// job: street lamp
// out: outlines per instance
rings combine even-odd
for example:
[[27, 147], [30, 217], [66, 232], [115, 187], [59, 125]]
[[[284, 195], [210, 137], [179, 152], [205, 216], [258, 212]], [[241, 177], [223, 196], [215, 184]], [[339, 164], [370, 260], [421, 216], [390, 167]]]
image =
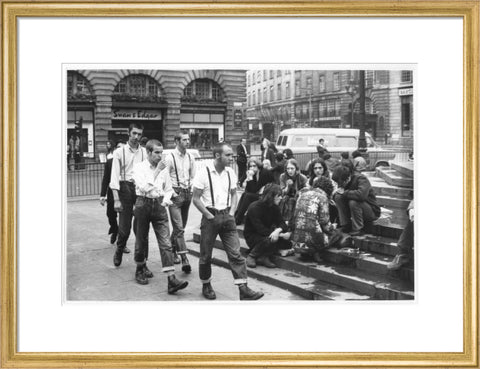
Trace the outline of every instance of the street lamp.
[[[357, 86], [354, 80], [355, 79], [350, 79], [349, 84], [350, 85], [345, 86], [346, 93], [351, 97], [351, 127], [349, 128], [353, 128], [354, 118], [354, 104], [355, 96], [357, 93]], [[343, 127], [343, 122], [341, 127], [342, 129]]]

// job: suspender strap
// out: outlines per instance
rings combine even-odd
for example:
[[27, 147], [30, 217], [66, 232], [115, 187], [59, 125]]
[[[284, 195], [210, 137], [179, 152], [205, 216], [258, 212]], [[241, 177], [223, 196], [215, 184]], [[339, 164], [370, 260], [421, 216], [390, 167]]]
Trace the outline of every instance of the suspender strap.
[[228, 179], [229, 187], [228, 185], [227, 201], [227, 209], [229, 206], [230, 195], [231, 187], [231, 180], [229, 172], [227, 170]]
[[176, 161], [174, 155], [173, 151], [171, 154], [173, 159], [175, 170], [177, 182], [177, 186], [180, 187], [180, 185], [178, 173]]
[[125, 151], [125, 147], [123, 147], [123, 181], [126, 181], [126, 166]]
[[192, 163], [190, 154], [187, 151], [187, 153], [189, 160], [189, 170], [188, 187], [192, 186], [191, 185], [191, 177]]
[[215, 205], [213, 189], [211, 177], [210, 171], [208, 167], [208, 165], [206, 168], [207, 170], [209, 182], [211, 195], [212, 205], [212, 206], [214, 209]]

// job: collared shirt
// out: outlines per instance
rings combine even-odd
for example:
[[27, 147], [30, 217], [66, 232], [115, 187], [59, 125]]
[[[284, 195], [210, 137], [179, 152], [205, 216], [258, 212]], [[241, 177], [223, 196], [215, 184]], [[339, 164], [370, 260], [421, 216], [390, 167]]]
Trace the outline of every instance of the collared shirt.
[[[222, 210], [232, 205], [231, 197], [231, 193], [228, 193], [229, 182], [228, 173], [230, 176], [230, 190], [236, 189], [236, 185], [238, 180], [235, 173], [231, 167], [227, 167], [219, 174], [215, 168], [214, 163], [208, 163], [205, 167], [198, 171], [193, 181], [193, 187], [202, 190], [202, 194], [201, 199], [206, 207], [213, 207], [218, 210]], [[215, 206], [213, 206], [207, 168], [209, 168], [212, 182], [214, 199], [215, 201]]]
[[127, 141], [127, 144], [122, 147], [115, 150], [113, 154], [112, 169], [111, 177], [110, 182], [110, 188], [114, 190], [119, 190], [120, 186], [119, 181], [133, 181], [132, 177], [133, 169], [134, 164], [139, 163], [147, 159], [147, 154], [145, 148], [140, 146], [136, 149], [132, 148]]
[[145, 161], [135, 164], [133, 170], [133, 179], [135, 183], [136, 191], [137, 196], [145, 196], [149, 198], [157, 198], [163, 196], [165, 201], [170, 200], [173, 193], [170, 177], [166, 168], [161, 171], [155, 179], [154, 174], [157, 166], [152, 166], [148, 160]]
[[[195, 175], [195, 160], [191, 155], [187, 153], [183, 154], [176, 148], [171, 154], [166, 155], [165, 159], [167, 163], [167, 166], [172, 184], [175, 187], [190, 188], [192, 182]], [[174, 163], [173, 156], [176, 158]], [[178, 174], [178, 182], [177, 179], [177, 172]]]

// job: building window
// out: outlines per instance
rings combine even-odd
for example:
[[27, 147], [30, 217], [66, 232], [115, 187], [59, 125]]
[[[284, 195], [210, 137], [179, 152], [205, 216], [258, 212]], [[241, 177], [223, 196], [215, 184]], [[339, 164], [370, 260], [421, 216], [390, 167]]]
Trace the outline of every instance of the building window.
[[339, 100], [337, 99], [330, 99], [328, 100], [324, 100], [319, 103], [319, 116], [322, 117], [334, 117], [339, 115]]
[[334, 91], [338, 91], [340, 88], [340, 82], [339, 73], [334, 73], [333, 76], [333, 89]]
[[320, 75], [319, 78], [319, 91], [321, 92], [325, 92], [325, 77], [324, 75]]
[[402, 131], [402, 135], [404, 135], [411, 130], [411, 103], [409, 102], [402, 102], [401, 107], [401, 113]]
[[258, 104], [262, 104], [263, 102], [263, 97], [261, 93], [261, 90], [259, 89], [257, 90], [258, 100]]
[[313, 90], [312, 79], [311, 77], [308, 77], [306, 81], [306, 89], [308, 94], [312, 94]]
[[282, 75], [282, 71], [281, 70], [277, 70], [277, 77], [281, 77]]
[[256, 99], [256, 95], [255, 91], [253, 91], [252, 96], [252, 105], [256, 105], [257, 103]]
[[370, 88], [373, 87], [373, 83], [374, 73], [373, 71], [366, 71], [365, 76], [365, 86], [366, 88]]
[[257, 83], [260, 83], [261, 81], [261, 71], [257, 71]]
[[272, 79], [274, 78], [274, 72], [275, 71], [271, 70], [269, 72], [269, 78]]
[[267, 79], [267, 71], [265, 70], [263, 70], [263, 81], [266, 81]]
[[290, 99], [291, 96], [290, 93], [291, 95], [290, 90], [290, 82], [287, 81], [286, 83], [286, 87], [285, 92], [286, 90], [285, 96], [286, 94], [285, 98], [287, 99]]
[[272, 87], [271, 85], [269, 89], [270, 93], [270, 100], [268, 101], [274, 101], [274, 91], [273, 84]]
[[206, 101], [223, 102], [224, 100], [223, 92], [220, 86], [215, 82], [211, 80], [207, 79], [198, 79], [193, 81], [185, 87], [184, 92], [184, 101]]
[[268, 98], [267, 93], [267, 89], [265, 86], [263, 89], [263, 98], [265, 103], [267, 103], [269, 101]]
[[247, 85], [250, 86], [251, 84], [251, 78], [250, 74], [247, 74]]
[[248, 94], [247, 99], [247, 106], [250, 106], [251, 104], [251, 94]]
[[277, 86], [277, 100], [281, 100], [282, 98], [282, 94], [281, 85], [280, 82]]
[[126, 77], [119, 82], [115, 88], [113, 94], [114, 96], [125, 95], [139, 97], [161, 97], [161, 91], [157, 82], [151, 77], [144, 75], [137, 74], [139, 75], [131, 75]]
[[80, 74], [72, 71], [68, 71], [67, 76], [67, 89], [68, 99], [79, 99], [86, 98], [90, 99], [93, 98], [93, 93], [90, 84], [87, 79]]
[[388, 84], [388, 71], [375, 71], [375, 83], [378, 84]]
[[296, 80], [295, 83], [295, 96], [299, 96], [300, 94], [300, 80]]
[[412, 71], [402, 71], [401, 74], [401, 82], [412, 82]]

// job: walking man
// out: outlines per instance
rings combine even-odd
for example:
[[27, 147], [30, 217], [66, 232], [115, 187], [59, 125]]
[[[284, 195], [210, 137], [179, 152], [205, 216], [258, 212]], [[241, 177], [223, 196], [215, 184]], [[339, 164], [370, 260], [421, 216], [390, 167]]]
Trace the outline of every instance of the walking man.
[[174, 262], [179, 264], [177, 253], [181, 256], [182, 270], [186, 273], [191, 273], [191, 267], [187, 255], [187, 249], [184, 237], [184, 232], [188, 218], [188, 215], [192, 197], [191, 192], [191, 186], [195, 173], [195, 159], [186, 151], [190, 146], [190, 138], [187, 132], [179, 132], [174, 138], [176, 147], [174, 151], [165, 158], [174, 193], [172, 199], [172, 205], [169, 206], [169, 212], [173, 230], [172, 229], [171, 241], [174, 252]]
[[[239, 178], [238, 183], [238, 185], [240, 188], [246, 178], [246, 174], [248, 157], [248, 153], [246, 145], [246, 139], [241, 139], [241, 143], [237, 146], [236, 150], [237, 154], [238, 178]], [[273, 162], [272, 165], [274, 164]]]
[[137, 265], [135, 276], [136, 282], [143, 285], [148, 284], [148, 279], [153, 277], [153, 273], [147, 268], [146, 259], [148, 248], [148, 242], [149, 224], [151, 223], [157, 239], [162, 263], [162, 271], [168, 275], [168, 293], [172, 294], [188, 285], [188, 281], [177, 280], [174, 273], [173, 253], [169, 235], [168, 217], [166, 207], [171, 204], [171, 197], [173, 193], [169, 174], [162, 162], [163, 145], [157, 140], [153, 139], [146, 142], [147, 160], [135, 165], [133, 171], [133, 175], [136, 191], [136, 198], [134, 214], [136, 221], [136, 238], [134, 259]]
[[129, 140], [124, 146], [115, 150], [113, 154], [112, 167], [110, 182], [110, 187], [112, 190], [114, 201], [114, 210], [119, 213], [119, 227], [118, 232], [117, 245], [113, 260], [115, 266], [121, 266], [123, 253], [130, 253], [130, 250], [126, 246], [131, 230], [133, 211], [133, 206], [135, 202], [135, 186], [133, 182], [133, 165], [146, 160], [147, 156], [145, 149], [139, 145], [139, 141], [143, 133], [143, 125], [136, 123], [132, 123], [129, 127]]
[[234, 282], [239, 288], [240, 300], [257, 300], [263, 297], [263, 293], [251, 290], [247, 285], [247, 273], [245, 260], [240, 253], [240, 245], [234, 217], [235, 206], [237, 199], [236, 191], [237, 177], [230, 166], [233, 161], [233, 151], [229, 144], [223, 143], [217, 143], [213, 149], [214, 161], [197, 172], [193, 182], [193, 203], [202, 214], [199, 268], [199, 275], [203, 284], [202, 293], [205, 298], [213, 300], [217, 297], [211, 285], [211, 264], [213, 245], [217, 236], [219, 234], [227, 254], [231, 270], [234, 278]]

